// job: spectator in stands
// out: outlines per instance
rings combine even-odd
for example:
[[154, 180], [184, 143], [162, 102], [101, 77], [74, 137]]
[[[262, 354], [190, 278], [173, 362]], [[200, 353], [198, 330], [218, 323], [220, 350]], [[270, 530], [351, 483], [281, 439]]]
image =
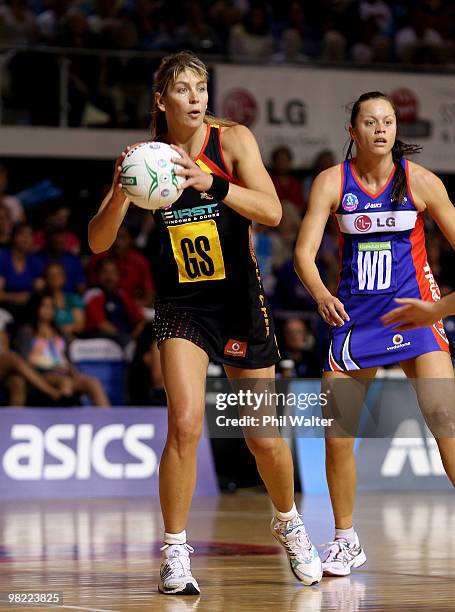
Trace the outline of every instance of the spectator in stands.
[[271, 173], [271, 177], [275, 187], [278, 196], [281, 202], [286, 201], [294, 203], [300, 212], [304, 213], [304, 204], [302, 184], [300, 180], [291, 173], [291, 168], [293, 156], [291, 151], [288, 147], [282, 146], [273, 150], [271, 157], [272, 164]]
[[314, 350], [315, 344], [315, 339], [308, 331], [306, 324], [302, 319], [293, 317], [286, 320], [283, 325], [282, 332], [283, 341], [280, 349], [283, 359], [291, 359], [294, 363], [294, 370], [293, 375], [300, 378], [318, 378], [321, 374], [322, 366], [317, 354]]
[[9, 208], [4, 205], [0, 201], [0, 249], [1, 249], [10, 245], [12, 235], [13, 227], [13, 222], [11, 216], [11, 212]]
[[274, 43], [269, 24], [266, 9], [263, 5], [259, 4], [250, 9], [243, 18], [242, 22], [233, 26], [230, 31], [228, 44], [229, 54], [232, 59], [243, 60], [263, 60], [271, 57], [273, 53]]
[[72, 1], [73, 0], [52, 0], [46, 3], [48, 7], [36, 17], [36, 21], [37, 31], [40, 42], [49, 45], [53, 45], [63, 25], [65, 15]]
[[50, 262], [45, 268], [43, 274], [45, 290], [52, 298], [54, 309], [54, 323], [58, 330], [69, 340], [82, 333], [85, 328], [85, 313], [83, 299], [79, 294], [65, 292], [64, 287], [66, 283], [65, 272], [63, 266], [58, 262]]
[[115, 241], [109, 252], [93, 255], [90, 260], [87, 269], [87, 274], [90, 285], [95, 285], [97, 281], [97, 265], [100, 260], [108, 257], [116, 262], [120, 277], [118, 287], [135, 300], [138, 306], [143, 307], [151, 306], [153, 299], [154, 291], [154, 287], [149, 263], [145, 257], [137, 250], [133, 246], [133, 242], [130, 232], [126, 226], [122, 226], [119, 230]]
[[308, 176], [304, 179], [303, 184], [304, 201], [308, 202], [311, 186], [314, 180], [319, 173], [335, 164], [335, 155], [330, 149], [324, 149], [318, 153], [315, 158], [312, 167]]
[[73, 232], [69, 228], [70, 213], [71, 215], [70, 207], [64, 204], [58, 204], [45, 220], [44, 229], [36, 231], [34, 238], [37, 249], [43, 249], [47, 247], [46, 235], [54, 229], [63, 229], [65, 233], [65, 238], [64, 247], [65, 251], [71, 252], [75, 255], [79, 255], [81, 242], [79, 237]]
[[0, 252], [0, 304], [12, 314], [18, 323], [24, 314], [25, 307], [33, 290], [43, 288], [42, 271], [43, 267], [37, 254], [34, 254], [33, 231], [30, 225], [23, 223], [15, 226], [12, 235], [11, 246]]
[[[70, 56], [69, 73], [69, 125], [73, 126], [86, 125], [91, 125], [92, 122], [106, 126], [115, 125], [115, 109], [109, 92], [106, 87], [106, 60], [95, 52], [91, 55], [83, 54], [74, 54]], [[98, 49], [100, 45], [100, 37], [89, 30], [87, 17], [83, 11], [76, 7], [71, 7], [66, 13], [61, 33], [55, 43], [61, 46], [77, 49]]]
[[392, 12], [390, 8], [384, 0], [360, 0], [359, 7], [359, 16], [363, 23], [367, 23], [371, 18], [377, 26], [379, 32], [386, 35], [389, 34], [392, 28]]
[[137, 337], [144, 325], [144, 315], [131, 296], [125, 291], [119, 287], [119, 274], [116, 261], [110, 258], [102, 258], [97, 263], [97, 281], [98, 289], [89, 290], [86, 300], [86, 330], [91, 334], [110, 338], [116, 341], [124, 348], [132, 339]]
[[197, 53], [218, 53], [222, 50], [220, 40], [216, 32], [206, 21], [203, 7], [200, 1], [193, 0], [185, 3], [185, 24], [179, 27], [177, 31], [178, 41], [179, 47], [183, 49], [189, 49]]
[[347, 40], [344, 34], [337, 28], [333, 19], [329, 15], [323, 23], [322, 29], [323, 33], [321, 43], [321, 52], [320, 59], [326, 62], [341, 62], [345, 60], [347, 47]]
[[209, 10], [211, 21], [215, 26], [217, 32], [222, 42], [223, 48], [227, 46], [230, 31], [232, 27], [240, 22], [244, 11], [245, 6], [245, 2], [237, 2], [230, 0], [216, 0], [212, 5]]
[[275, 270], [279, 268], [288, 260], [292, 259], [296, 240], [301, 220], [298, 208], [293, 202], [282, 201], [282, 217], [278, 226], [271, 231], [272, 245], [272, 268]]
[[138, 336], [132, 361], [129, 368], [128, 377], [128, 383], [130, 402], [133, 405], [165, 405], [166, 401], [160, 361], [159, 351], [157, 347], [155, 328], [153, 322], [148, 322]]
[[444, 55], [442, 53], [444, 42], [442, 36], [434, 29], [428, 25], [426, 18], [426, 13], [419, 7], [414, 7], [411, 14], [411, 20], [409, 24], [398, 31], [395, 37], [395, 51], [398, 58], [403, 62], [440, 64]]
[[28, 2], [25, 0], [7, 0], [3, 6], [0, 6], [0, 43], [10, 45], [27, 46], [33, 43], [35, 39], [36, 31], [35, 15], [28, 7]]
[[22, 407], [26, 405], [27, 401], [27, 382], [46, 395], [53, 401], [58, 401], [61, 395], [60, 392], [51, 385], [26, 362], [20, 355], [13, 351], [9, 350], [9, 339], [7, 334], [4, 330], [0, 330], [0, 380], [2, 385], [6, 388], [8, 396], [7, 401], [8, 406]]
[[301, 60], [315, 58], [319, 55], [320, 49], [320, 42], [317, 30], [308, 23], [306, 19], [305, 8], [301, 2], [291, 2], [289, 9], [287, 26], [283, 31], [280, 38], [281, 58], [285, 60]]
[[26, 220], [24, 211], [21, 202], [17, 197], [7, 194], [8, 186], [8, 172], [7, 167], [0, 163], [0, 204], [8, 208], [13, 223], [23, 222]]
[[81, 260], [79, 256], [73, 254], [65, 248], [67, 240], [66, 230], [61, 227], [48, 227], [45, 233], [46, 247], [39, 251], [38, 256], [41, 262], [42, 268], [52, 261], [56, 261], [62, 264], [65, 271], [66, 283], [64, 289], [68, 292], [76, 292], [81, 294], [85, 291], [86, 282]]
[[101, 385], [97, 379], [80, 373], [77, 369], [72, 366], [67, 355], [67, 344], [53, 323], [54, 311], [52, 297], [45, 293], [37, 293], [32, 296], [28, 305], [29, 311], [29, 325], [25, 325], [19, 330], [16, 341], [19, 352], [30, 365], [45, 378], [47, 382], [60, 392], [62, 401], [73, 403], [76, 394], [87, 394], [94, 406], [109, 406], [109, 401]]

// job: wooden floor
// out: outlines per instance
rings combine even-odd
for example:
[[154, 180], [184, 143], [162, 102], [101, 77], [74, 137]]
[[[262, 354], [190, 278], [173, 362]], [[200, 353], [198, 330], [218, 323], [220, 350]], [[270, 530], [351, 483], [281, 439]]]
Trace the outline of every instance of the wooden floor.
[[[202, 589], [201, 597], [171, 597], [158, 594], [156, 589], [162, 532], [158, 503], [154, 500], [105, 500], [101, 501], [0, 503], [0, 592], [42, 590], [64, 592], [64, 604], [58, 608], [23, 608], [0, 604], [0, 611], [60, 609], [93, 612], [157, 611], [178, 612], [245, 612], [249, 611], [308, 612], [335, 610], [342, 612], [369, 611], [430, 611], [455, 610], [455, 506], [452, 492], [359, 494], [356, 525], [368, 557], [367, 564], [346, 578], [326, 578], [316, 587], [302, 587], [289, 571], [283, 553], [269, 534], [270, 507], [267, 497], [261, 492], [247, 491], [233, 495], [195, 500], [188, 532], [196, 552], [193, 556], [192, 567]], [[305, 523], [315, 544], [326, 542], [333, 536], [328, 497], [308, 495], [303, 506]]]

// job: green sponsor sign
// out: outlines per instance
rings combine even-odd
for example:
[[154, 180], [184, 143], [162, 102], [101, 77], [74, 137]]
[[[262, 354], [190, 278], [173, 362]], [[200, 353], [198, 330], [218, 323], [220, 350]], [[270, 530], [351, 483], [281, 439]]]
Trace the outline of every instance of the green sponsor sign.
[[358, 246], [359, 251], [374, 251], [391, 250], [391, 244], [390, 240], [385, 242], [377, 242], [359, 243]]

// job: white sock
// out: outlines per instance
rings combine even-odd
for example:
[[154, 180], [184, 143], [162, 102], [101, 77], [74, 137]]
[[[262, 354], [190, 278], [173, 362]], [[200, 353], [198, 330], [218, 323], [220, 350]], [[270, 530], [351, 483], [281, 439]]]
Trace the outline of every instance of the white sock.
[[164, 535], [163, 541], [165, 544], [176, 545], [181, 545], [186, 543], [186, 530], [184, 530], [178, 533], [169, 533], [165, 532]]
[[335, 540], [340, 539], [344, 539], [350, 544], [355, 542], [355, 537], [356, 533], [355, 532], [354, 527], [352, 527], [348, 529], [340, 529], [336, 528], [335, 531]]
[[298, 512], [294, 501], [292, 508], [290, 511], [286, 512], [281, 512], [276, 509], [275, 510], [275, 517], [282, 521], [289, 521], [296, 517], [298, 514]]

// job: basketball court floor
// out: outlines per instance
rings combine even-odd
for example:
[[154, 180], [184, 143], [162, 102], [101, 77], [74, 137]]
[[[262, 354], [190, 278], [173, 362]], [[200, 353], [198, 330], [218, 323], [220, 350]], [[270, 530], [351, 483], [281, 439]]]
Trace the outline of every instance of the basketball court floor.
[[[455, 508], [453, 492], [401, 493], [363, 493], [358, 496], [356, 526], [367, 554], [367, 563], [346, 578], [324, 578], [318, 586], [306, 587], [299, 584], [288, 569], [284, 554], [268, 532], [271, 513], [268, 498], [261, 491], [245, 490], [232, 495], [195, 499], [188, 531], [195, 553], [192, 557], [192, 569], [203, 591], [200, 597], [171, 597], [158, 594], [157, 585], [162, 530], [158, 500], [126, 499], [0, 503], [0, 592], [63, 591], [63, 605], [55, 608], [22, 607], [0, 604], [0, 611], [57, 609], [92, 612], [231, 612], [275, 611], [280, 612], [359, 611], [455, 611]], [[300, 503], [306, 525], [315, 544], [327, 542], [333, 535], [328, 496], [306, 496]]]

